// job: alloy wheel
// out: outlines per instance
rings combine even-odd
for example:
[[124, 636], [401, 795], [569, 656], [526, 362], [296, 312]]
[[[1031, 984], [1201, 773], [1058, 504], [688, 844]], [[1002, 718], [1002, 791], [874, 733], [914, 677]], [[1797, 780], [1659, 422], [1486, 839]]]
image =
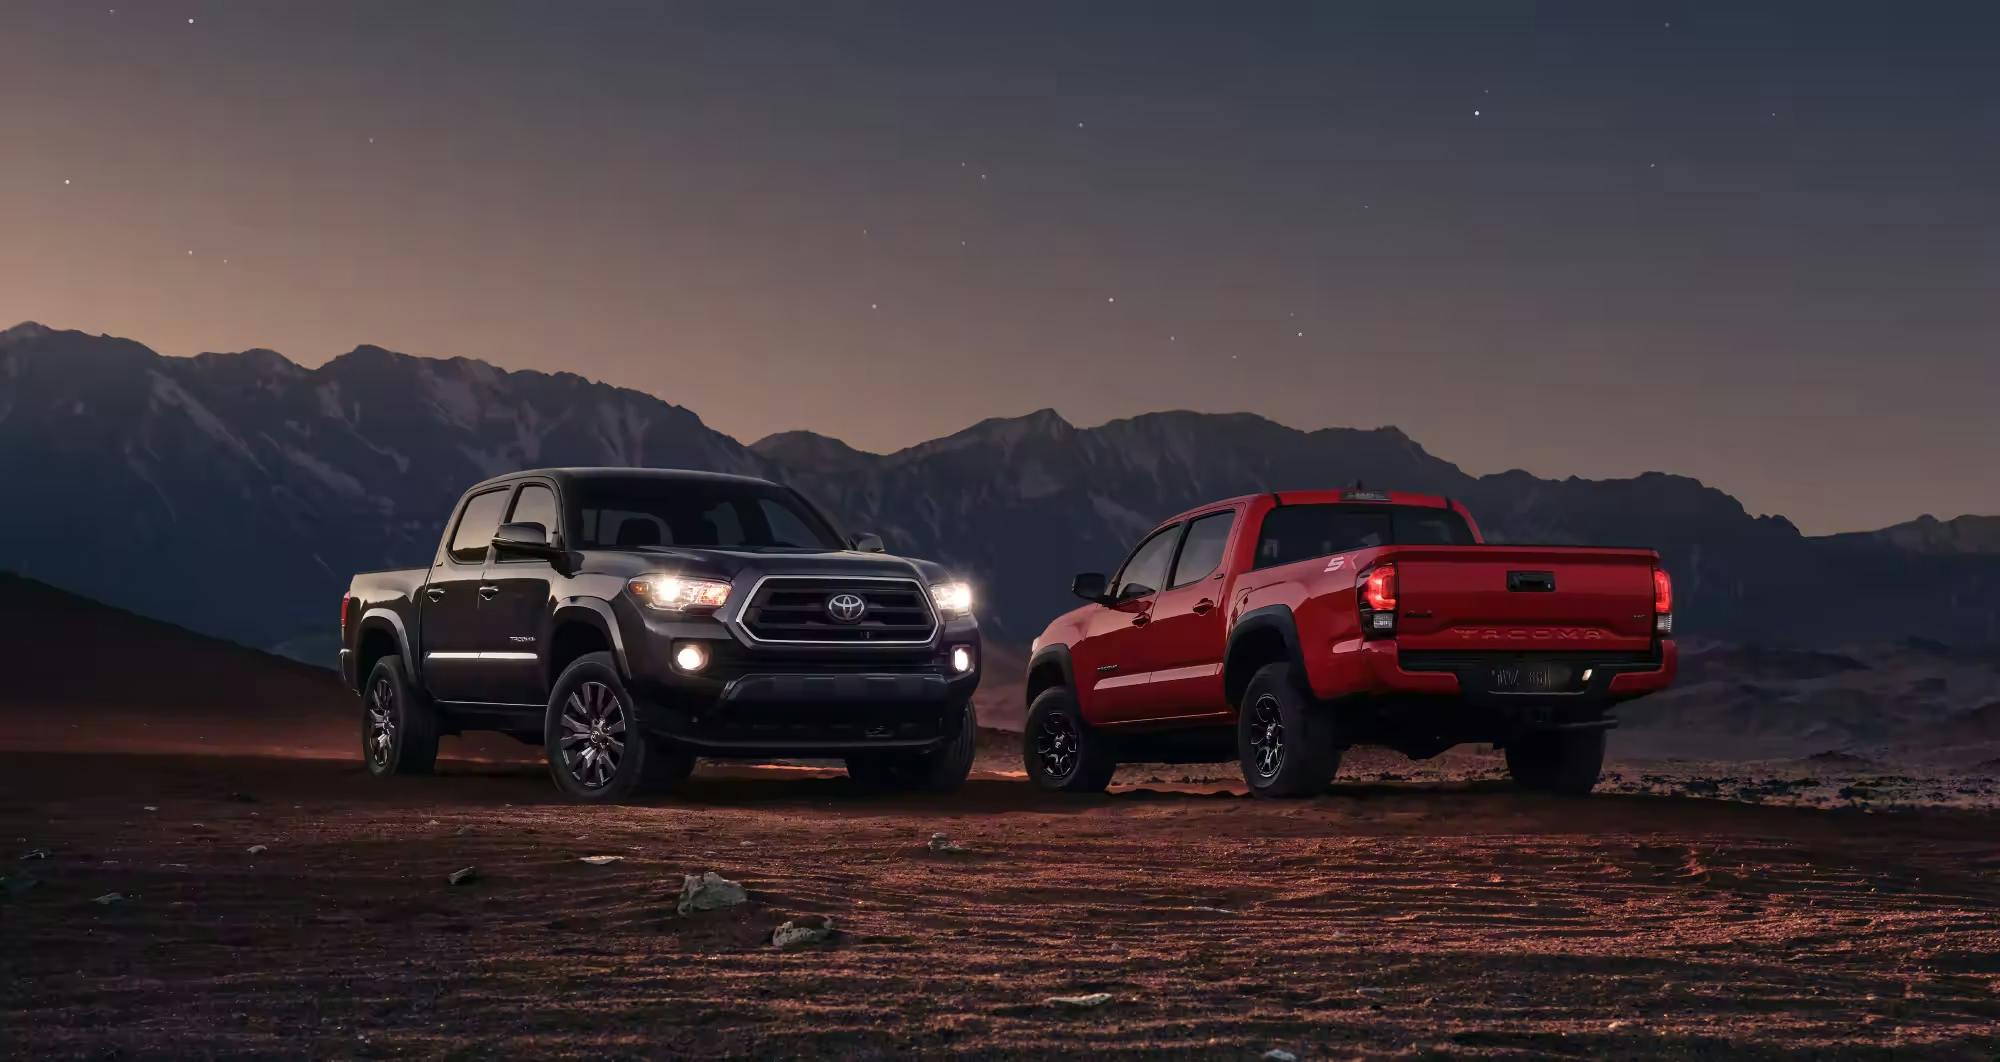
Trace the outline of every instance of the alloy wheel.
[[1259, 778], [1268, 779], [1275, 777], [1283, 767], [1285, 755], [1284, 730], [1278, 700], [1274, 695], [1266, 693], [1255, 701], [1251, 745], [1255, 770]]
[[1043, 769], [1053, 778], [1060, 780], [1068, 778], [1076, 768], [1080, 750], [1079, 735], [1067, 715], [1052, 712], [1044, 717], [1037, 734], [1036, 746], [1038, 758]]
[[396, 693], [393, 683], [385, 676], [378, 679], [371, 689], [367, 706], [366, 735], [366, 753], [371, 767], [380, 770], [386, 769], [394, 751], [397, 733], [396, 708]]
[[563, 732], [560, 743], [564, 768], [577, 783], [587, 789], [601, 788], [615, 778], [624, 753], [627, 725], [623, 706], [615, 692], [607, 684], [587, 680], [566, 698], [561, 718]]

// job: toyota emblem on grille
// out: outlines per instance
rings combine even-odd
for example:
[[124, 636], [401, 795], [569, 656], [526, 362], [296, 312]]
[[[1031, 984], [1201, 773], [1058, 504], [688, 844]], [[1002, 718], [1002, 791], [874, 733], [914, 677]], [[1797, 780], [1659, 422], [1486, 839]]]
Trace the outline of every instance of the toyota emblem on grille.
[[830, 617], [840, 623], [855, 623], [861, 620], [867, 611], [867, 603], [861, 596], [853, 593], [841, 593], [828, 598], [825, 607]]

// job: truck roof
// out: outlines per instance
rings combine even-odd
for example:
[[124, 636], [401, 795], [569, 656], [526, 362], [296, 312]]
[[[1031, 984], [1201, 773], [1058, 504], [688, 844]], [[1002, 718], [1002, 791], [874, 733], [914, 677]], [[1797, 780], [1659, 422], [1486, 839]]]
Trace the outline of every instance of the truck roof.
[[473, 485], [468, 491], [531, 477], [548, 478], [563, 482], [602, 477], [638, 477], [687, 482], [728, 482], [776, 486], [771, 481], [752, 476], [691, 470], [636, 467], [605, 467], [571, 466], [520, 470], [489, 478]]
[[1453, 509], [1463, 516], [1469, 516], [1463, 506], [1444, 496], [1395, 491], [1382, 491], [1358, 488], [1267, 491], [1211, 501], [1159, 521], [1156, 526], [1162, 526], [1217, 508], [1247, 503], [1259, 499], [1270, 499], [1281, 505], [1336, 504], [1371, 504]]

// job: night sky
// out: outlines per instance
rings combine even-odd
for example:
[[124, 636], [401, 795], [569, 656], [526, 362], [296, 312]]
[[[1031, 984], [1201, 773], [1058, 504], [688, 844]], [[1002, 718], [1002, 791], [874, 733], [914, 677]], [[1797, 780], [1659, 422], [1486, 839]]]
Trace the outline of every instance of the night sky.
[[1467, 470], [1617, 477], [1655, 469], [1691, 474], [1816, 533], [2000, 507], [2000, 4], [982, 3], [622, 4], [151, 2], [0, 2], [0, 328], [23, 319], [132, 337], [172, 355], [267, 346], [314, 365], [361, 343], [585, 375], [659, 394], [741, 439], [808, 427], [874, 450], [896, 449], [992, 417], [1053, 406], [1078, 425], [1160, 409], [1249, 410], [1298, 427], [1395, 425]]

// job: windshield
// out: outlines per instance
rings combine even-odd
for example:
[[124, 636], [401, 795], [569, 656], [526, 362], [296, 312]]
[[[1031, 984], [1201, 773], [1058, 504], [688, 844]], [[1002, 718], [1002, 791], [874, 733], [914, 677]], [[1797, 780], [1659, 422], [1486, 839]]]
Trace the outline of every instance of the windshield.
[[581, 548], [630, 549], [653, 546], [755, 550], [834, 550], [848, 548], [835, 530], [792, 491], [775, 485], [733, 481], [683, 480], [649, 477], [594, 477], [575, 481], [569, 492]]

